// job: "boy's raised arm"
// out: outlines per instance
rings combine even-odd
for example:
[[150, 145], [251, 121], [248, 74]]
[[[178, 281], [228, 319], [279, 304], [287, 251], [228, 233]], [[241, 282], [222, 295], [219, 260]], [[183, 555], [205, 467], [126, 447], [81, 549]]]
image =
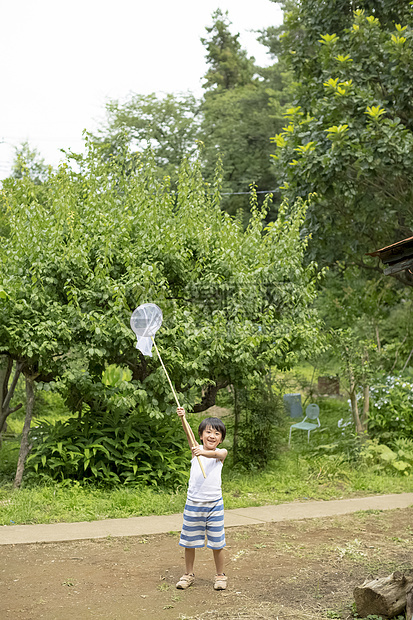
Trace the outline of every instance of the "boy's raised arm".
[[177, 408], [177, 413], [178, 415], [181, 419], [182, 425], [188, 440], [189, 446], [192, 450], [193, 447], [199, 446], [198, 442], [196, 440], [191, 428], [187, 422], [186, 419], [185, 414], [185, 410], [182, 406]]

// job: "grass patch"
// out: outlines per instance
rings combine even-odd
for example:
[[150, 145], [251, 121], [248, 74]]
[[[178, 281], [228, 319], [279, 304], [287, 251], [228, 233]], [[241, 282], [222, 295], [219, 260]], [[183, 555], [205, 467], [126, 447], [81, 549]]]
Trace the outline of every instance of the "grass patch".
[[[186, 497], [186, 488], [182, 487], [173, 492], [147, 487], [112, 489], [68, 483], [64, 484], [27, 486], [13, 492], [10, 483], [0, 488], [0, 525], [84, 521], [177, 513], [182, 511]], [[242, 473], [224, 470], [223, 483], [224, 500], [226, 509], [282, 503], [298, 500], [324, 500], [380, 494], [408, 492], [412, 490], [411, 480], [401, 477], [378, 475], [362, 469], [356, 470], [348, 466], [344, 480], [319, 478], [311, 463], [294, 452], [288, 452], [264, 472]]]
[[0, 525], [69, 522], [99, 520], [109, 518], [121, 518], [159, 514], [172, 514], [182, 511], [185, 500], [185, 494], [183, 489], [175, 493], [162, 492], [147, 488], [102, 489], [91, 486], [76, 485], [72, 486], [66, 485], [39, 486], [23, 488], [17, 491], [13, 491], [4, 487], [0, 490]]

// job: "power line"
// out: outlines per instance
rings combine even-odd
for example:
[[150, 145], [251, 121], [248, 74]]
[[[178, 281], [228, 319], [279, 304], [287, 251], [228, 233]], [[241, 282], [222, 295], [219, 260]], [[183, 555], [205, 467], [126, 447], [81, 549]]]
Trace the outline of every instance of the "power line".
[[[249, 195], [252, 193], [250, 192], [247, 191], [243, 192], [221, 192], [221, 195]], [[261, 190], [254, 192], [257, 194], [267, 194], [275, 192], [278, 192], [278, 189], [273, 189], [269, 190]]]

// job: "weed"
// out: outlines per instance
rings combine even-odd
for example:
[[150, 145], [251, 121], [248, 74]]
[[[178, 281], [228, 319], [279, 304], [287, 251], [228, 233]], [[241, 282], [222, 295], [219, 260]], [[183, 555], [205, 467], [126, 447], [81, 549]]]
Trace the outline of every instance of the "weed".
[[391, 540], [394, 542], [399, 543], [404, 545], [408, 545], [410, 542], [409, 540], [405, 539], [395, 536], [391, 537], [390, 536], [390, 541]]
[[68, 579], [63, 582], [62, 583], [63, 586], [72, 587], [75, 585], [74, 580], [72, 579]]
[[315, 599], [319, 599], [323, 598], [323, 596], [320, 592], [320, 587], [318, 579], [317, 582], [315, 589], [314, 597]]
[[362, 544], [361, 540], [355, 539], [352, 543], [348, 542], [345, 547], [338, 547], [336, 549], [339, 553], [339, 558], [342, 559], [346, 556], [352, 559], [359, 559], [366, 556], [366, 554], [360, 548]]
[[236, 562], [239, 558], [246, 554], [248, 552], [244, 549], [241, 549], [232, 559], [232, 561]]

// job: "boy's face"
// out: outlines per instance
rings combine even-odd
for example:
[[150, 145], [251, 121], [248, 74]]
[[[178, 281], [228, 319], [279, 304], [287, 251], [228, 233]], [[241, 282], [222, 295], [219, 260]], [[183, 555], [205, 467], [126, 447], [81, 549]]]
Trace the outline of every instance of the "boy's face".
[[201, 441], [205, 450], [215, 450], [222, 441], [222, 433], [208, 425], [205, 429], [200, 437]]

